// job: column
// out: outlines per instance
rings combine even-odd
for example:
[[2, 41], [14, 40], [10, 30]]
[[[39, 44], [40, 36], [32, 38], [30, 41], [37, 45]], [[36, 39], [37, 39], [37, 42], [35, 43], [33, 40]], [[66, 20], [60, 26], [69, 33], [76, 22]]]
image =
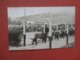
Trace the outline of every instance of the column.
[[23, 37], [24, 41], [23, 45], [26, 46], [26, 35], [25, 26], [25, 22], [23, 22]]

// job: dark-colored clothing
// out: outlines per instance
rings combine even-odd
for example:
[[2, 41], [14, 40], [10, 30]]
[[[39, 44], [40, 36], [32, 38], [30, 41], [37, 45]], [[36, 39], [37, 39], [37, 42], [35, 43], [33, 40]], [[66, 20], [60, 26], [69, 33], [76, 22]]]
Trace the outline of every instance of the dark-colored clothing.
[[49, 32], [49, 28], [47, 27], [45, 27], [45, 31], [43, 39], [45, 43], [46, 42], [48, 33]]
[[33, 40], [32, 44], [34, 44], [34, 42], [37, 46], [37, 36], [39, 35], [36, 34]]
[[45, 33], [48, 33], [49, 32], [49, 28], [47, 27], [45, 27]]

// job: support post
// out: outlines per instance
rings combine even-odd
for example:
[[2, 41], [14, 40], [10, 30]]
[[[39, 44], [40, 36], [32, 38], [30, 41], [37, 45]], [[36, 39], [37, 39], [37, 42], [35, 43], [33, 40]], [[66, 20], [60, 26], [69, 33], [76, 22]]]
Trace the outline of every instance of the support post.
[[44, 27], [43, 30], [44, 28], [43, 33], [45, 33], [45, 25], [44, 23]]
[[52, 47], [52, 37], [49, 37], [49, 49], [53, 48]]
[[68, 35], [67, 33], [67, 38], [66, 43], [68, 47]]
[[23, 22], [23, 37], [24, 41], [23, 45], [26, 46], [26, 39], [25, 41], [26, 37], [25, 26], [25, 22]]
[[50, 21], [49, 24], [49, 35], [48, 33], [49, 37], [49, 47], [51, 50], [52, 46], [52, 25]]
[[67, 34], [66, 38], [67, 36], [66, 43], [66, 44], [68, 48], [68, 43], [69, 35], [68, 37], [69, 30], [68, 23], [67, 25]]
[[26, 46], [26, 41], [25, 38], [26, 40], [26, 35], [23, 35], [24, 41], [24, 46]]

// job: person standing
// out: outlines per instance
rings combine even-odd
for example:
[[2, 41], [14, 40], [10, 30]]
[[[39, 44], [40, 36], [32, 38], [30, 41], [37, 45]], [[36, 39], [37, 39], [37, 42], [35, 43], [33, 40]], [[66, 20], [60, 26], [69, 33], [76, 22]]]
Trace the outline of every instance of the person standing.
[[47, 24], [45, 26], [45, 30], [44, 41], [46, 43], [49, 30], [49, 28]]

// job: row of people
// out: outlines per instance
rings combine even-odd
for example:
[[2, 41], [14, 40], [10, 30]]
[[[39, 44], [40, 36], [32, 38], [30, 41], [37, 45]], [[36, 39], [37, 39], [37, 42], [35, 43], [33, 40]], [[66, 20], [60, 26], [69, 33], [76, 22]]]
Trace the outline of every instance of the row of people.
[[[35, 36], [32, 42], [32, 44], [36, 43], [37, 46], [37, 39], [39, 38], [40, 39], [42, 40], [42, 42], [45, 42], [46, 43], [47, 42], [47, 38], [49, 38], [48, 33], [49, 32], [49, 29], [47, 27], [45, 28], [45, 33], [37, 34]], [[65, 30], [64, 31], [58, 30], [58, 31], [54, 31], [54, 32], [52, 32], [52, 36], [51, 36], [53, 41], [53, 36], [54, 36], [54, 39], [59, 39], [59, 38], [63, 38], [67, 36], [67, 31]], [[74, 35], [75, 32], [72, 28], [71, 29], [69, 29], [68, 35], [71, 36]], [[49, 39], [48, 40], [49, 40]]]

